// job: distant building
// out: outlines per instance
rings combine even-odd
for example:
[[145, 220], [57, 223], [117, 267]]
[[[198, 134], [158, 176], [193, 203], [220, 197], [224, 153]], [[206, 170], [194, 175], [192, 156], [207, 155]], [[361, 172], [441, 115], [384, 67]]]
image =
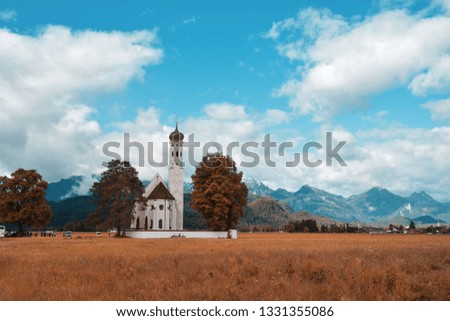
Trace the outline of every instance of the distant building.
[[169, 135], [170, 145], [169, 182], [169, 188], [167, 188], [160, 175], [157, 173], [145, 190], [144, 196], [147, 200], [147, 206], [145, 210], [141, 210], [137, 204], [134, 213], [134, 217], [131, 223], [131, 228], [142, 230], [183, 230], [183, 193], [184, 181], [182, 161], [182, 147], [184, 135], [178, 131], [178, 125], [176, 129]]

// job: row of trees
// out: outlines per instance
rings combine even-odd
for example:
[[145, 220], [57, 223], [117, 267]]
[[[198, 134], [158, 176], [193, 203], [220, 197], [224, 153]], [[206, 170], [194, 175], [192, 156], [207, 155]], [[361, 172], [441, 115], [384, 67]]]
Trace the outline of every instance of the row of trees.
[[10, 178], [3, 176], [0, 177], [0, 222], [7, 223], [14, 223], [18, 225], [18, 236], [22, 235], [24, 227], [37, 226], [42, 226], [49, 223], [51, 218], [52, 212], [45, 198], [45, 194], [48, 184], [36, 170], [27, 170], [20, 168], [11, 174]]
[[305, 220], [297, 221], [288, 223], [283, 229], [287, 232], [303, 232], [308, 233], [308, 232], [312, 233], [319, 232], [319, 229], [315, 220], [311, 219], [307, 219]]
[[338, 224], [334, 223], [327, 225], [320, 225], [320, 228], [318, 227], [317, 222], [313, 219], [308, 219], [304, 220], [291, 222], [284, 226], [283, 230], [290, 233], [294, 232], [313, 233], [319, 232], [326, 233], [328, 232], [333, 233], [355, 233], [359, 231], [358, 227], [351, 226], [347, 223]]

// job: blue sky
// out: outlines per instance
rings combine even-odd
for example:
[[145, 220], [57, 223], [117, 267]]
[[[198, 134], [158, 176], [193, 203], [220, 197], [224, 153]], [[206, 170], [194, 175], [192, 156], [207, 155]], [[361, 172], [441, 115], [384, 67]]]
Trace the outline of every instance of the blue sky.
[[[193, 133], [203, 142], [214, 140], [225, 145], [232, 141], [262, 141], [264, 134], [271, 133], [279, 141], [293, 141], [297, 152], [309, 140], [324, 142], [325, 132], [332, 131], [335, 139], [348, 141], [342, 151], [348, 166], [286, 168], [280, 164], [274, 169], [263, 165], [244, 170], [245, 176], [252, 176], [271, 186], [295, 190], [305, 183], [347, 196], [380, 185], [404, 195], [423, 189], [440, 200], [450, 200], [448, 170], [450, 102], [450, 2], [445, 0], [423, 1], [283, 1], [105, 1], [64, 3], [52, 1], [0, 1], [0, 71], [1, 147], [0, 172], [7, 175], [19, 167], [37, 168], [49, 182], [73, 175], [87, 175], [101, 171], [102, 147], [107, 140], [123, 141], [123, 132], [130, 132], [133, 139], [142, 142], [165, 140], [177, 120], [185, 134]], [[157, 170], [165, 177], [165, 169], [139, 168], [142, 178], [149, 179]], [[192, 173], [193, 168], [186, 168], [186, 180]], [[233, 155], [238, 162], [243, 155]]]

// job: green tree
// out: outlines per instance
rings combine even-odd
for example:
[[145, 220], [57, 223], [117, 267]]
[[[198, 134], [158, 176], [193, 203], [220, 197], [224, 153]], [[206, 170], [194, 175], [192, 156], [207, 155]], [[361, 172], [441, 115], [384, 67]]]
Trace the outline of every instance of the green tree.
[[410, 230], [415, 230], [416, 226], [415, 228], [415, 223], [411, 220], [409, 227]]
[[22, 235], [24, 225], [29, 226], [41, 226], [49, 223], [52, 215], [51, 210], [45, 198], [45, 194], [48, 184], [36, 170], [27, 170], [20, 168], [11, 174], [11, 178], [5, 177], [0, 177], [0, 221], [7, 223], [14, 223], [18, 224], [18, 235]]
[[194, 188], [192, 194], [192, 207], [200, 213], [204, 218], [210, 230], [227, 230], [236, 228], [238, 222], [244, 213], [244, 207], [247, 202], [247, 197], [248, 189], [244, 182], [242, 182], [242, 172], [237, 172], [236, 164], [231, 157], [217, 153], [215, 154], [208, 154], [197, 167], [195, 173], [192, 177]]
[[146, 202], [143, 196], [144, 190], [143, 184], [138, 177], [138, 173], [135, 168], [131, 166], [129, 162], [116, 160], [111, 160], [107, 166], [107, 170], [102, 173], [99, 182], [96, 182], [91, 189], [97, 207], [95, 211], [90, 214], [87, 220], [88, 225], [94, 226], [98, 229], [103, 229], [116, 228], [118, 236], [123, 235], [123, 229], [129, 228], [133, 217], [133, 213], [136, 203], [144, 209]]

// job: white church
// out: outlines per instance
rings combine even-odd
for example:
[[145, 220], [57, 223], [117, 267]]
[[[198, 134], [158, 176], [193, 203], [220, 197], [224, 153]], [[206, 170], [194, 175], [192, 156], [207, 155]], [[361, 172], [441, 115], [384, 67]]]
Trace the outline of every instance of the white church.
[[184, 178], [183, 168], [181, 163], [182, 155], [182, 147], [184, 136], [178, 129], [178, 124], [175, 130], [169, 135], [170, 145], [169, 180], [169, 189], [166, 185], [159, 174], [157, 173], [145, 190], [144, 196], [147, 200], [147, 206], [145, 210], [141, 210], [138, 206], [135, 208], [134, 215], [131, 225], [132, 229], [148, 231], [149, 230], [183, 230], [183, 200]]
[[124, 232], [127, 237], [144, 239], [155, 238], [237, 238], [237, 230], [223, 231], [190, 231], [184, 230], [183, 224], [184, 170], [182, 164], [182, 150], [184, 135], [178, 129], [178, 123], [175, 129], [169, 136], [170, 143], [169, 156], [169, 188], [157, 173], [145, 190], [144, 196], [147, 200], [147, 206], [144, 211], [137, 205], [134, 210], [134, 216], [131, 223], [131, 228]]

